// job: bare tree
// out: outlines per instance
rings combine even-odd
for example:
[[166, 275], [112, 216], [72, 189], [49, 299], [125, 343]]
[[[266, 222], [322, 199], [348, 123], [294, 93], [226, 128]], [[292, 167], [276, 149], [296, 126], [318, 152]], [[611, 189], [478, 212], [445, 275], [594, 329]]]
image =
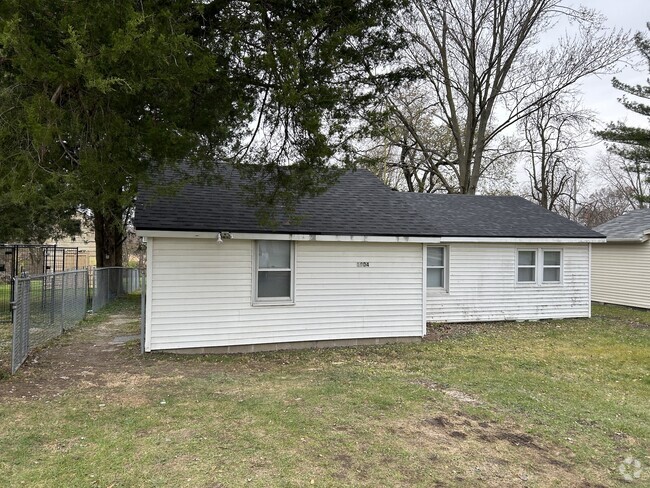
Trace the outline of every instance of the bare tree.
[[590, 135], [589, 129], [594, 119], [594, 114], [580, 107], [580, 102], [572, 91], [548, 101], [518, 123], [523, 140], [524, 166], [529, 178], [529, 196], [536, 202], [547, 209], [562, 213], [571, 218], [575, 218], [579, 183], [582, 171], [581, 166], [582, 150], [596, 143]]
[[[449, 162], [455, 160], [453, 137], [447, 127], [440, 124], [433, 115], [434, 111], [425, 93], [415, 84], [400, 89], [393, 94], [389, 103], [383, 102], [377, 111], [383, 115], [380, 123], [374, 122], [373, 140], [375, 144], [370, 151], [370, 159], [374, 161], [374, 170], [390, 186], [405, 191], [431, 193], [446, 191], [456, 180], [455, 167]], [[418, 127], [419, 133], [415, 136], [407, 127]], [[394, 106], [399, 107], [399, 111], [392, 110]]]
[[640, 208], [645, 208], [649, 205], [646, 203], [650, 198], [650, 182], [647, 178], [643, 165], [638, 161], [629, 161], [621, 156], [611, 152], [607, 152], [599, 157], [598, 163], [595, 169], [595, 173], [600, 177], [613, 189], [626, 197], [629, 207], [633, 209]]
[[[456, 146], [452, 132], [436, 115], [436, 102], [432, 100], [422, 85], [416, 82], [403, 87], [393, 92], [389, 100], [383, 100], [376, 112], [384, 115], [372, 124], [375, 128], [372, 147], [366, 154], [372, 162], [369, 166], [390, 186], [403, 191], [431, 193], [442, 192], [460, 193]], [[514, 183], [513, 169], [517, 150], [506, 144], [487, 151], [481, 173], [482, 179], [480, 192], [486, 194], [510, 194]], [[417, 131], [410, 130], [417, 127]]]
[[[414, 0], [411, 7], [402, 19], [402, 26], [409, 34], [411, 42], [405, 53], [406, 60], [419, 72], [426, 84], [430, 101], [435, 103], [433, 115], [451, 131], [455, 148], [454, 159], [446, 162], [456, 168], [457, 181], [449, 181], [437, 166], [432, 169], [449, 192], [476, 193], [481, 176], [490, 164], [489, 152], [506, 131], [588, 75], [606, 72], [631, 51], [630, 34], [620, 31], [611, 31], [604, 28], [604, 19], [593, 10], [565, 8], [560, 0]], [[422, 128], [414, 125], [398, 103], [389, 99], [392, 108], [426, 158], [432, 150], [427, 148], [422, 136]], [[538, 47], [539, 36], [564, 20], [571, 21], [575, 32], [564, 36], [546, 50]]]
[[617, 188], [609, 187], [604, 187], [592, 193], [580, 206], [579, 212], [577, 216], [579, 221], [588, 227], [593, 228], [621, 215], [626, 211], [630, 209], [630, 203], [628, 195], [623, 191]]

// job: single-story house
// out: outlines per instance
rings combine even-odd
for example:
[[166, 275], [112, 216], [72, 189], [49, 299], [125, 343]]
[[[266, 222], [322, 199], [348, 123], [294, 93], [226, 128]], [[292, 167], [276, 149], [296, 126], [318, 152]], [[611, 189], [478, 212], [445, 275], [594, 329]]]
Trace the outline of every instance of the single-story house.
[[650, 209], [637, 209], [607, 222], [594, 229], [607, 236], [607, 243], [594, 245], [592, 256], [592, 297], [595, 301], [650, 309]]
[[604, 242], [604, 236], [518, 197], [418, 194], [393, 191], [367, 170], [344, 174], [336, 185], [320, 196], [305, 199], [296, 207], [300, 220], [279, 221], [275, 227], [262, 227], [253, 209], [245, 205], [238, 173], [229, 171], [227, 184], [208, 186], [190, 184], [173, 196], [157, 196], [146, 188], [138, 194], [135, 222], [138, 235], [147, 239], [145, 351], [226, 352], [415, 340], [425, 335], [427, 322], [457, 322], [546, 319], [591, 316], [590, 261], [592, 243]]

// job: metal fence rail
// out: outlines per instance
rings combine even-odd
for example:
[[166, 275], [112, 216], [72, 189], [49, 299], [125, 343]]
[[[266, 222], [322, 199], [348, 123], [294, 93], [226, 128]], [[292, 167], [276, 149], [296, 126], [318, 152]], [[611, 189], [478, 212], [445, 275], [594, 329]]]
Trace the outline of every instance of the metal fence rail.
[[134, 268], [110, 267], [105, 268], [98, 268], [94, 270], [92, 281], [93, 285], [92, 302], [92, 308], [93, 312], [97, 312], [117, 297], [138, 291], [141, 285], [139, 270]]
[[78, 324], [84, 317], [86, 312], [88, 295], [88, 273], [84, 270], [78, 270], [20, 278], [15, 278], [13, 329], [12, 334], [12, 350], [11, 367], [12, 375], [20, 367], [31, 350], [62, 334], [66, 330]]

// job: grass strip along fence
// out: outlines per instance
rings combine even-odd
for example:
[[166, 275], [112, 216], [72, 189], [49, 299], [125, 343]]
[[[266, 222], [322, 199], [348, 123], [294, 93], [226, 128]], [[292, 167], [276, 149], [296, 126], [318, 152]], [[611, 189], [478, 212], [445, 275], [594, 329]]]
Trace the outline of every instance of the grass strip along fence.
[[[13, 327], [11, 341], [11, 374], [15, 373], [33, 349], [40, 346], [81, 322], [87, 313], [90, 298], [91, 310], [95, 312], [102, 308], [116, 298], [140, 290], [140, 275], [138, 269], [112, 267], [95, 269], [90, 277], [88, 270], [68, 271], [15, 279], [15, 290], [13, 302]], [[88, 285], [92, 278], [92, 287]]]
[[140, 274], [138, 269], [134, 268], [112, 267], [94, 269], [92, 282], [93, 286], [92, 301], [92, 309], [95, 313], [119, 296], [132, 293], [140, 289]]

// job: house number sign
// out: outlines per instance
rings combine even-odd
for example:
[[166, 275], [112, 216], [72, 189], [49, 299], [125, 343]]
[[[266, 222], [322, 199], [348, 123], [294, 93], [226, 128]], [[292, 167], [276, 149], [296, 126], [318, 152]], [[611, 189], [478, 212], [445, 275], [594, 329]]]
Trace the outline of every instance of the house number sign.
[[369, 262], [358, 262], [356, 263], [358, 268], [368, 268], [369, 266]]

